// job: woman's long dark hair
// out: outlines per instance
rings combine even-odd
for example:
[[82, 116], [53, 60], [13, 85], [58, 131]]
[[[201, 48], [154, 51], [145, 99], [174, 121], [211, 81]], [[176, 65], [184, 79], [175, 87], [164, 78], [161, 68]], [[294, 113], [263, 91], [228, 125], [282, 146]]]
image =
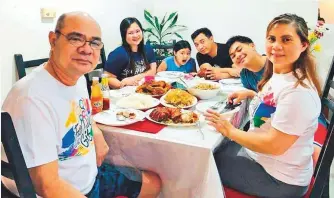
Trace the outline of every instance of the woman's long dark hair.
[[[140, 28], [143, 33], [143, 29], [141, 24], [137, 19], [132, 17], [128, 17], [128, 18], [123, 19], [120, 25], [120, 31], [122, 39], [122, 45], [125, 49], [127, 52], [129, 57], [130, 71], [134, 76], [135, 68], [135, 66], [133, 57], [131, 55], [131, 48], [129, 44], [127, 43], [126, 38], [128, 28], [132, 25], [130, 24], [136, 23]], [[146, 67], [145, 70], [146, 71], [150, 69], [150, 65], [148, 62], [147, 57], [145, 52], [144, 41], [144, 32], [143, 35], [142, 40], [139, 44], [138, 47], [138, 51], [143, 58], [145, 66]]]
[[[308, 38], [308, 28], [306, 23], [304, 19], [294, 14], [283, 14], [275, 18], [268, 24], [266, 36], [268, 36], [269, 31], [277, 24], [290, 24], [294, 26], [299, 37], [302, 43], [307, 43], [308, 45], [307, 49], [301, 53], [299, 57], [293, 64], [293, 70], [292, 72], [297, 81], [295, 86], [301, 85], [301, 86], [309, 88], [302, 80], [308, 79], [314, 85], [320, 97], [321, 93], [321, 88], [316, 70], [316, 64], [313, 56], [310, 51], [310, 44]], [[258, 84], [258, 90], [260, 91], [273, 75], [273, 64], [268, 60], [266, 61], [264, 74], [262, 80]]]

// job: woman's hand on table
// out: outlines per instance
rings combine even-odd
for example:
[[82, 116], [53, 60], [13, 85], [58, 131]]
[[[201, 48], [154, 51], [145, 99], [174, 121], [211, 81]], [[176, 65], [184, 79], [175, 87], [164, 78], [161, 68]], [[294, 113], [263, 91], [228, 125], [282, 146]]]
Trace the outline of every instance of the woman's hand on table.
[[209, 109], [204, 115], [206, 120], [210, 122], [207, 123], [212, 126], [219, 132], [223, 135], [227, 137], [229, 137], [232, 130], [236, 128], [222, 115], [217, 112], [214, 111]]
[[257, 93], [251, 90], [241, 90], [243, 91], [238, 91], [234, 92], [228, 96], [228, 102], [235, 104], [237, 104], [241, 102], [241, 101], [246, 99], [249, 98], [253, 98]]
[[121, 87], [128, 86], [137, 86], [139, 81], [137, 78], [133, 77], [127, 77], [129, 78], [124, 78], [121, 82]]

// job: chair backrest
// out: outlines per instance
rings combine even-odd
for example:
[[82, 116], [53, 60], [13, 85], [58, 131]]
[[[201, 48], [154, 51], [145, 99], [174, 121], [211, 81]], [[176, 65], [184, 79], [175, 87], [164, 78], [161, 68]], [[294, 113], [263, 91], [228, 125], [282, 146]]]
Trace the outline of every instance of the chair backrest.
[[331, 65], [330, 70], [327, 77], [325, 87], [322, 96], [321, 100], [323, 109], [328, 110], [331, 116], [327, 116], [327, 134], [325, 142], [323, 146], [315, 169], [314, 176], [315, 179], [310, 198], [311, 197], [321, 197], [326, 183], [328, 180], [331, 165], [333, 160], [334, 154], [334, 136], [333, 132], [334, 116], [333, 117], [334, 109], [334, 102], [329, 97], [329, 93], [330, 89], [334, 89], [334, 83], [333, 79], [334, 73], [334, 56]]
[[155, 53], [157, 62], [157, 66], [161, 65], [160, 64], [166, 57], [174, 55], [173, 54], [173, 49], [174, 45], [176, 42], [174, 39], [173, 42], [170, 44], [163, 45], [150, 43], [148, 42], [152, 47]]
[[26, 76], [26, 69], [29, 68], [35, 67], [41, 65], [43, 63], [48, 61], [48, 58], [39, 59], [26, 61], [23, 60], [23, 56], [20, 54], [15, 54], [14, 57], [18, 73], [18, 75], [19, 79], [24, 78], [22, 77]]
[[[38, 66], [48, 61], [49, 58], [45, 58], [33, 60], [24, 61], [22, 54], [15, 54], [14, 57], [19, 78], [20, 79], [26, 76], [26, 69]], [[100, 63], [96, 66], [95, 70], [99, 69], [103, 69], [104, 66], [106, 61], [106, 57], [104, 48], [102, 48], [100, 54]]]
[[14, 179], [20, 195], [20, 197], [29, 198], [36, 198], [36, 194], [25, 162], [23, 156], [17, 137], [10, 115], [6, 112], [1, 112], [1, 141], [7, 157], [9, 162], [1, 161], [1, 175], [5, 177], [10, 179]]
[[[23, 58], [22, 54], [15, 54], [14, 57], [18, 73], [19, 79], [24, 78], [22, 77], [26, 76], [26, 69], [29, 68], [35, 67], [40, 65], [43, 63], [48, 61], [48, 58], [38, 59], [34, 60], [24, 61]], [[87, 87], [89, 95], [90, 95], [91, 87], [91, 77], [94, 76], [98, 76], [102, 74], [103, 73], [103, 69], [106, 62], [106, 57], [104, 48], [102, 48], [100, 54], [100, 63], [96, 66], [95, 70], [90, 73], [86, 74], [85, 73], [85, 77], [87, 82]], [[98, 72], [94, 71], [97, 70]]]

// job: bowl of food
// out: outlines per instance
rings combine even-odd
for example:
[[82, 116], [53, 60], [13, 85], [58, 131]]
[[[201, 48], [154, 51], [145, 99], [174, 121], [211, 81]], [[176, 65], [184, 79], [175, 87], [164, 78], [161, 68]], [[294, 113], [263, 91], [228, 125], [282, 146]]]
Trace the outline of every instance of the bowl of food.
[[220, 83], [208, 81], [201, 81], [188, 88], [188, 92], [200, 99], [210, 99], [214, 97], [219, 93], [220, 89]]

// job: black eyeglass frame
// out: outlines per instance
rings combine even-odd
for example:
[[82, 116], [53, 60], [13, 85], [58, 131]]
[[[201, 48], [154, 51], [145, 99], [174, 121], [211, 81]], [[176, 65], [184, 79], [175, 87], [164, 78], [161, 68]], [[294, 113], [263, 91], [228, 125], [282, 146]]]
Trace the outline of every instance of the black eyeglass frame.
[[[83, 41], [81, 45], [74, 44], [73, 40], [71, 43], [71, 39], [68, 38], [68, 35], [63, 34], [63, 33], [58, 30], [56, 30], [55, 33], [58, 34], [59, 34], [65, 37], [69, 43], [76, 47], [82, 47], [88, 42], [90, 47], [93, 49], [97, 50], [101, 50], [103, 48], [104, 44], [102, 41], [96, 39], [94, 40], [89, 40], [91, 41], [86, 40], [86, 38], [83, 39], [84, 43]], [[101, 43], [98, 48], [92, 46], [92, 43], [97, 41]], [[85, 36], [83, 35], [82, 35], [83, 37]], [[77, 41], [76, 43], [78, 43]]]

